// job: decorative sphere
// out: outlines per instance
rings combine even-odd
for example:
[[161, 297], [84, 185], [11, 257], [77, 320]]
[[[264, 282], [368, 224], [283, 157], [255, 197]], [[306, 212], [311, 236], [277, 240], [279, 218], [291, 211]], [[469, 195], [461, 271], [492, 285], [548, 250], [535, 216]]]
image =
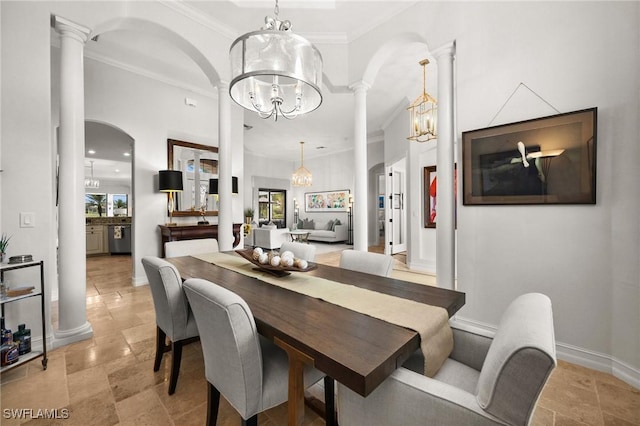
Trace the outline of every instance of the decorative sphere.
[[281, 258], [289, 258], [289, 256], [292, 260], [294, 257], [294, 253], [292, 251], [286, 250], [288, 251], [285, 251], [280, 254]]
[[294, 262], [294, 261], [293, 257], [286, 257], [282, 256], [280, 262], [281, 266], [288, 267], [289, 267], [293, 266]]
[[280, 256], [276, 256], [278, 255], [271, 257], [271, 265], [275, 267], [280, 265], [281, 260]]
[[269, 262], [269, 258], [267, 254], [266, 253], [262, 253], [261, 255], [260, 253], [258, 260], [260, 264], [266, 264]]
[[298, 265], [299, 268], [303, 270], [307, 268], [308, 266], [308, 262], [306, 260], [300, 259]]
[[258, 247], [255, 247], [253, 251], [252, 256], [254, 260], [258, 260], [261, 254], [263, 254], [263, 252], [262, 248]]

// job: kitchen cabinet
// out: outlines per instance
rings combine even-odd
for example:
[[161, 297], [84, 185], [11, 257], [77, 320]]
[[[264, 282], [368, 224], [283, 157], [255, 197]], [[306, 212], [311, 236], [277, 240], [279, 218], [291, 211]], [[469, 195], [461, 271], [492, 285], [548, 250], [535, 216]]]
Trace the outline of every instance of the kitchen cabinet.
[[107, 238], [107, 235], [105, 231], [105, 226], [99, 225], [91, 225], [86, 227], [86, 254], [91, 255], [108, 253], [108, 243], [104, 243]]

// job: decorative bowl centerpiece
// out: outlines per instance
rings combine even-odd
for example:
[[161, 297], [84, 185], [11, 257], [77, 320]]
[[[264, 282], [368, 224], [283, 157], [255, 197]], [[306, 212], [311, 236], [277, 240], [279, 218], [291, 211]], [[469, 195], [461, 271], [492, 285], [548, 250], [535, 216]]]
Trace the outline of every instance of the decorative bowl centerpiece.
[[238, 250], [237, 253], [258, 267], [256, 269], [264, 271], [278, 277], [290, 275], [290, 271], [305, 272], [316, 269], [318, 264], [294, 257], [293, 252], [289, 251], [280, 252], [273, 250], [264, 250], [257, 247], [253, 249]]

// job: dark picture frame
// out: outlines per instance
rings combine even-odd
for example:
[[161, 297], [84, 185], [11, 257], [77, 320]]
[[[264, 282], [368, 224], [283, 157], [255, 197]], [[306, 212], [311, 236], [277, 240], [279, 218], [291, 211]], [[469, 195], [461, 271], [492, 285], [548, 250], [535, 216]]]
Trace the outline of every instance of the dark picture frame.
[[[437, 198], [436, 194], [437, 176], [437, 167], [435, 166], [427, 166], [423, 168], [423, 195], [424, 209], [423, 213], [424, 223], [424, 228], [436, 228], [437, 206], [436, 202]], [[454, 166], [454, 204], [456, 211], [456, 225], [457, 223], [457, 163]]]
[[463, 182], [463, 205], [552, 204], [596, 204], [596, 153], [597, 131], [597, 107], [471, 131], [462, 132]]
[[423, 187], [424, 211], [424, 228], [436, 228], [436, 195], [433, 190], [436, 185], [436, 166], [428, 166], [423, 169], [424, 184]]
[[[175, 210], [172, 217], [202, 216], [203, 214], [200, 210], [192, 208], [194, 197], [203, 196], [206, 200], [209, 182], [209, 177], [218, 177], [217, 165], [218, 161], [218, 147], [173, 139], [167, 139], [167, 155], [168, 163], [167, 168], [170, 170], [178, 170], [183, 171], [183, 182], [187, 183], [195, 165], [194, 161], [197, 154], [203, 164], [200, 166], [209, 168], [206, 178], [201, 181], [199, 187], [193, 187], [190, 192], [187, 188], [181, 193], [175, 194]], [[217, 216], [219, 211], [213, 210], [204, 211], [204, 216]], [[183, 201], [183, 198], [190, 199], [188, 203]]]

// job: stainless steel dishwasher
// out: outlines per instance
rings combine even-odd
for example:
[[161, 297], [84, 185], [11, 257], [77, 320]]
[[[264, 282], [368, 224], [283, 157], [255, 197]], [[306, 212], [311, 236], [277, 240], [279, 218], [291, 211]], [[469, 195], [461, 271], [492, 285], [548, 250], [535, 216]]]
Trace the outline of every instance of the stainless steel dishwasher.
[[131, 225], [109, 225], [108, 228], [109, 252], [112, 254], [131, 254]]

